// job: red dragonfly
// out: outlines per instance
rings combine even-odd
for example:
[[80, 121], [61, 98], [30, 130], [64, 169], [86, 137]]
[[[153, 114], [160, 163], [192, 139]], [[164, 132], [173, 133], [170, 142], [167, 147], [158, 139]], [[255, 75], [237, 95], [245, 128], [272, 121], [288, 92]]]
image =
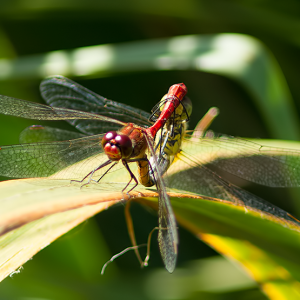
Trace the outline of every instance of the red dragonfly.
[[[92, 170], [81, 181], [89, 177], [89, 183], [97, 171], [112, 164], [108, 170], [102, 175], [98, 181], [120, 160], [128, 171], [135, 184], [129, 191], [137, 187], [138, 181], [129, 167], [128, 163], [137, 162], [140, 170], [139, 175], [140, 182], [146, 186], [156, 184], [159, 195], [159, 244], [161, 255], [167, 270], [172, 273], [175, 269], [177, 257], [178, 235], [174, 215], [157, 162], [155, 164], [155, 152], [153, 142], [157, 131], [161, 129], [185, 96], [187, 90], [184, 84], [176, 84], [170, 87], [169, 92], [165, 96], [164, 108], [159, 117], [151, 127], [145, 127], [151, 124], [148, 113], [130, 106], [109, 100], [98, 95], [71, 80], [61, 76], [54, 76], [43, 80], [40, 87], [42, 96], [50, 106], [0, 95], [0, 113], [23, 118], [39, 120], [66, 120], [84, 134], [54, 128], [35, 125], [24, 130], [20, 136], [20, 145], [1, 146], [0, 151], [0, 174], [4, 176], [22, 178], [51, 176], [57, 178], [66, 178], [66, 168], [82, 161], [94, 164]], [[74, 172], [69, 176], [73, 179], [82, 177], [83, 168], [71, 168]], [[150, 172], [155, 178], [149, 176], [149, 165], [145, 151], [148, 150], [154, 162]], [[99, 155], [104, 151], [110, 159], [99, 162]], [[102, 135], [98, 132], [108, 132]], [[128, 188], [129, 182], [124, 189]]]
[[[185, 96], [180, 105], [166, 122], [160, 134], [155, 158], [159, 164], [162, 175], [168, 170], [168, 187], [182, 190], [211, 197], [230, 201], [237, 205], [248, 206], [269, 213], [285, 222], [300, 223], [295, 217], [276, 206], [228, 182], [217, 174], [217, 168], [244, 179], [263, 185], [271, 187], [300, 187], [300, 181], [300, 151], [298, 150], [265, 146], [245, 139], [211, 132], [205, 132], [212, 121], [218, 114], [218, 108], [212, 108], [201, 120], [191, 135], [187, 130], [186, 122], [192, 111], [192, 102]], [[160, 114], [157, 108], [152, 116], [154, 120]], [[171, 164], [176, 157], [177, 163]], [[164, 106], [159, 103], [158, 107]], [[151, 156], [150, 161], [153, 164]]]

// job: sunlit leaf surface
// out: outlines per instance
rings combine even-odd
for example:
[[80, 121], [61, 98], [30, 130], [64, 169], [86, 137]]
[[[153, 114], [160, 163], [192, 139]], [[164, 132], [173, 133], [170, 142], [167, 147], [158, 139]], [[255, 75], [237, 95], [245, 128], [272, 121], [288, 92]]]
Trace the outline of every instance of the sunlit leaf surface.
[[[300, 227], [298, 221], [282, 210], [278, 211], [271, 204], [265, 203], [259, 205], [255, 200], [247, 203], [235, 203], [215, 198], [204, 197], [194, 192], [189, 194], [188, 180], [184, 191], [170, 189], [171, 199], [178, 223], [183, 226], [224, 255], [239, 262], [255, 280], [261, 284], [263, 289], [269, 296], [273, 293], [288, 295], [292, 299], [300, 291], [297, 287], [300, 280], [300, 262], [299, 258], [300, 244]], [[80, 188], [81, 184], [72, 182], [68, 180], [36, 179], [11, 180], [1, 183], [1, 192], [0, 204], [1, 208], [0, 229], [2, 233], [0, 240], [1, 278], [5, 277], [22, 265], [35, 254], [58, 237], [89, 217], [114, 204], [127, 201], [130, 197], [121, 192], [124, 185], [124, 174], [122, 168], [116, 172], [112, 172], [105, 182]], [[139, 185], [131, 194], [131, 199], [151, 207], [157, 208], [156, 193]], [[173, 165], [180, 177], [180, 159]], [[186, 174], [193, 173], [193, 168], [184, 170]]]

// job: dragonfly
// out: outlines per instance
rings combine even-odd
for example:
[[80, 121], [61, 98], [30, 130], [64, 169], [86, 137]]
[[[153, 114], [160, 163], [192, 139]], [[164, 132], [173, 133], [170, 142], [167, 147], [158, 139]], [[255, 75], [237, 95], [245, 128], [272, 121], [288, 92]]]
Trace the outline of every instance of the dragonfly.
[[[168, 186], [212, 197], [253, 206], [293, 222], [298, 222], [294, 217], [260, 198], [226, 181], [214, 171], [208, 168], [209, 164], [248, 180], [265, 185], [286, 187], [300, 185], [299, 162], [300, 151], [263, 146], [244, 139], [223, 135], [211, 137], [205, 136], [197, 130], [191, 135], [187, 130], [186, 125], [191, 113], [191, 102], [181, 94], [183, 108], [174, 107], [179, 103], [177, 97], [165, 98], [154, 108], [152, 115], [136, 108], [106, 99], [70, 80], [61, 76], [46, 78], [41, 85], [42, 96], [51, 107], [5, 96], [0, 96], [0, 113], [33, 119], [66, 120], [78, 129], [81, 133], [67, 131], [55, 128], [40, 126], [32, 126], [22, 132], [20, 138], [21, 145], [2, 146], [0, 152], [0, 174], [12, 177], [26, 177], [53, 176], [57, 178], [66, 174], [64, 170], [80, 161], [88, 161], [87, 170], [92, 165], [100, 166], [97, 156], [104, 151], [100, 143], [105, 135], [98, 132], [117, 131], [130, 122], [142, 128], [142, 132], [150, 132], [150, 134], [145, 134], [150, 151], [150, 163], [153, 169], [152, 176], [145, 160], [137, 161], [141, 164], [146, 163], [146, 168], [152, 177], [156, 175], [157, 185], [159, 193], [159, 242], [161, 253], [166, 269], [171, 273], [176, 267], [178, 237], [175, 218], [169, 200], [162, 175], [166, 173], [168, 180]], [[163, 128], [162, 134], [157, 134], [157, 147], [154, 147], [153, 139], [157, 132], [152, 125], [159, 119], [157, 128]], [[82, 168], [72, 168], [72, 178], [82, 178]], [[161, 112], [168, 113], [160, 118]], [[234, 158], [229, 157], [235, 152]], [[172, 162], [177, 158], [176, 164]]]
[[[158, 163], [160, 167], [162, 174], [166, 172], [174, 160], [175, 157], [181, 150], [182, 141], [186, 133], [188, 126], [188, 122], [190, 118], [192, 111], [192, 102], [186, 95], [182, 100], [180, 106], [176, 107], [173, 114], [166, 121], [161, 131], [157, 145], [155, 150], [157, 151], [159, 147]], [[161, 113], [164, 109], [167, 100], [166, 94], [157, 105], [153, 107], [151, 116], [149, 120], [154, 123], [160, 118]], [[149, 159], [152, 161], [152, 158]]]
[[[174, 271], [177, 258], [178, 236], [175, 218], [165, 186], [158, 163], [154, 163], [152, 168], [147, 159], [146, 150], [150, 152], [151, 159], [155, 161], [154, 139], [157, 133], [180, 104], [187, 91], [185, 84], [176, 84], [170, 87], [169, 91], [166, 95], [164, 108], [160, 115], [153, 124], [149, 121], [150, 114], [136, 108], [107, 99], [62, 76], [52, 76], [42, 81], [40, 88], [42, 96], [48, 105], [40, 104], [5, 96], [0, 96], [0, 113], [13, 116], [38, 120], [66, 120], [81, 132], [78, 133], [45, 126], [33, 125], [23, 131], [20, 136], [21, 145], [0, 146], [0, 174], [5, 176], [22, 178], [51, 176], [53, 178], [81, 178], [81, 181], [89, 177], [89, 184], [97, 172], [110, 165], [98, 181], [115, 166], [118, 161], [122, 161], [122, 163], [129, 173], [131, 178], [123, 190], [124, 191], [133, 179], [135, 184], [129, 192], [137, 186], [138, 182], [135, 176], [129, 167], [129, 163], [138, 162], [140, 182], [146, 186], [156, 185], [159, 196], [159, 234], [158, 238], [161, 255], [166, 268], [170, 273]], [[82, 178], [83, 172], [92, 165], [95, 166]], [[72, 166], [72, 174], [64, 171]], [[104, 151], [108, 158], [99, 158]], [[83, 161], [80, 167], [73, 168], [73, 166]], [[149, 167], [152, 175], [151, 182], [149, 175]]]
[[[265, 146], [246, 139], [211, 132], [205, 135], [207, 129], [218, 113], [217, 107], [210, 109], [193, 131], [187, 131], [187, 122], [192, 112], [192, 102], [186, 96], [181, 103], [186, 108], [178, 107], [167, 121], [162, 129], [157, 145], [160, 146], [156, 159], [163, 173], [168, 172], [168, 187], [174, 188], [211, 197], [230, 201], [235, 204], [256, 208], [288, 221], [299, 225], [300, 221], [289, 213], [255, 195], [228, 182], [218, 174], [218, 170], [225, 171], [243, 179], [259, 184], [271, 187], [300, 187], [300, 151], [292, 149]], [[155, 121], [163, 110], [164, 102], [163, 97], [161, 102], [156, 105], [150, 120]], [[177, 163], [172, 166], [172, 162], [177, 159]], [[152, 158], [149, 159], [153, 163]]]

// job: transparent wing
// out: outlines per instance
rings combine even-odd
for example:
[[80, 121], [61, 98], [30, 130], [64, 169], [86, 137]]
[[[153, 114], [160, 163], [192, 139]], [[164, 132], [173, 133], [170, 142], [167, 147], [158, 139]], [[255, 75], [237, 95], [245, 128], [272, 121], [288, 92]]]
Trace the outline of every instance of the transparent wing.
[[[148, 120], [150, 114], [142, 110], [120, 103], [109, 100], [93, 92], [73, 81], [62, 76], [53, 76], [43, 80], [40, 86], [40, 90], [43, 98], [50, 106], [55, 107], [68, 108], [70, 109], [93, 113], [119, 120], [125, 123], [131, 122], [141, 126], [146, 126], [151, 125]], [[68, 122], [84, 133], [91, 135], [119, 129], [120, 125], [116, 123], [116, 124], [94, 121], [87, 121], [82, 119], [80, 120], [69, 120]]]
[[101, 140], [104, 135], [95, 135], [72, 140], [52, 142], [36, 143], [23, 144], [19, 145], [3, 146], [0, 149], [0, 174], [4, 176], [21, 178], [50, 176], [70, 166], [72, 166], [82, 161], [84, 162], [70, 172], [72, 173], [64, 172], [62, 178], [82, 178], [89, 172], [98, 166], [104, 161], [107, 161], [107, 155], [102, 155], [103, 151], [101, 144]]
[[163, 178], [162, 180], [161, 172], [158, 166], [155, 153], [153, 146], [153, 141], [145, 134], [150, 154], [153, 160], [152, 167], [155, 177], [159, 195], [159, 208], [158, 212], [159, 218], [159, 226], [158, 239], [160, 251], [166, 269], [171, 273], [173, 272], [176, 266], [177, 257], [178, 253], [178, 245], [179, 241], [176, 223], [175, 217], [171, 205], [169, 197], [166, 192], [165, 184]]
[[199, 139], [195, 142], [194, 139], [185, 142], [188, 148], [196, 155], [196, 153], [203, 153], [202, 163], [210, 162], [213, 165], [239, 177], [263, 185], [273, 187], [293, 187], [300, 186], [300, 151], [288, 149], [264, 146], [245, 139], [222, 135], [217, 137], [211, 138], [207, 137]]
[[19, 141], [21, 144], [26, 143], [52, 142], [55, 141], [63, 141], [81, 138], [86, 136], [83, 134], [66, 130], [62, 130], [62, 129], [39, 125], [33, 125], [28, 127], [22, 131], [19, 137]]
[[106, 122], [109, 122], [113, 124], [118, 124], [119, 127], [127, 124], [123, 122], [104, 116], [93, 113], [85, 112], [80, 111], [66, 108], [55, 107], [51, 107], [46, 105], [32, 102], [11, 97], [0, 95], [0, 113], [2, 114], [25, 118], [29, 119], [42, 120], [68, 120], [77, 119], [94, 120]]
[[203, 195], [210, 197], [222, 199], [247, 207], [255, 208], [273, 215], [273, 216], [281, 218], [287, 221], [299, 224], [296, 219], [292, 218], [288, 213], [281, 209], [257, 196], [246, 191], [230, 183], [223, 179], [211, 170], [203, 165], [198, 159], [189, 155], [184, 151], [179, 154], [179, 161], [171, 166], [168, 172], [168, 183], [171, 188], [181, 189], [186, 191]]

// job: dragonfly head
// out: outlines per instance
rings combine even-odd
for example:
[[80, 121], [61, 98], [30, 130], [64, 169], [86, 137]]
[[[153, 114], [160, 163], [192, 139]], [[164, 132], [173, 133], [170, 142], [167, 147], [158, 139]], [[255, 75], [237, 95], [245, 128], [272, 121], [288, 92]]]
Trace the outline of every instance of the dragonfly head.
[[132, 143], [130, 139], [127, 135], [117, 133], [116, 131], [111, 131], [107, 133], [106, 133], [102, 140], [102, 146], [106, 154], [109, 158], [110, 160], [117, 161], [121, 159], [128, 158], [131, 156], [133, 149]]

